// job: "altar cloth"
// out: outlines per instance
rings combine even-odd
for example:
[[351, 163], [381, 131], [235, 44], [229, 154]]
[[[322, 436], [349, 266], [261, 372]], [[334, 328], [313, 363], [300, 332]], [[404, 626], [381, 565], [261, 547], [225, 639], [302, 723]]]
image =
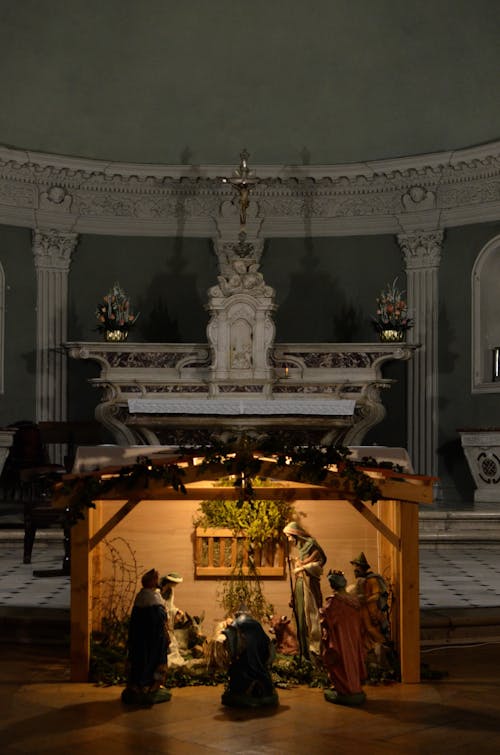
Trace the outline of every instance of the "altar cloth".
[[294, 397], [293, 399], [217, 399], [145, 399], [128, 399], [128, 408], [131, 414], [207, 415], [224, 416], [236, 416], [240, 415], [255, 416], [297, 415], [320, 416], [353, 416], [356, 402], [350, 399], [307, 399]]

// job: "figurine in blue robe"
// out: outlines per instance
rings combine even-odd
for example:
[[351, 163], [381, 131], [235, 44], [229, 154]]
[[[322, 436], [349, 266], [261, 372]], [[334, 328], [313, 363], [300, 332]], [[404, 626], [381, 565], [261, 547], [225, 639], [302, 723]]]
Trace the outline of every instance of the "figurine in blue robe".
[[142, 578], [142, 587], [135, 599], [130, 619], [127, 648], [127, 685], [122, 694], [122, 701], [127, 704], [148, 705], [168, 701], [172, 694], [164, 687], [167, 670], [167, 657], [169, 642], [167, 610], [159, 589], [159, 572], [152, 568]]

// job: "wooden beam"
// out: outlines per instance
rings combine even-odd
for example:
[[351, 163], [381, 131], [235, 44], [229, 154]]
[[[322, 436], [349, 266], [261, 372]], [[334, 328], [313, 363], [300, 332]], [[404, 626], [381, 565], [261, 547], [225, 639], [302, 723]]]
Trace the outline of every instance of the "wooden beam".
[[366, 519], [399, 551], [401, 547], [401, 542], [399, 536], [394, 532], [382, 521], [378, 517], [373, 510], [369, 508], [360, 500], [352, 500], [348, 502]]
[[114, 528], [121, 521], [130, 513], [140, 501], [141, 497], [136, 498], [132, 498], [126, 501], [124, 505], [89, 539], [89, 552], [91, 552]]

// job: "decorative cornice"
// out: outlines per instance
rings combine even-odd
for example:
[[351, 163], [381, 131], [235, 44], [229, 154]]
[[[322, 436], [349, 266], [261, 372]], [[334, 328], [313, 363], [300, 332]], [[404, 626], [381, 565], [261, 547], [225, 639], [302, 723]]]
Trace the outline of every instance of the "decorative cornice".
[[[459, 151], [347, 165], [255, 165], [255, 171], [262, 181], [253, 188], [248, 217], [255, 222], [262, 237], [391, 233], [430, 227], [444, 227], [500, 219], [500, 141], [483, 146]], [[221, 220], [234, 215], [234, 190], [221, 179], [230, 175], [233, 168], [229, 165], [197, 166], [169, 166], [110, 163], [0, 148], [0, 222], [36, 228], [51, 228], [81, 233], [215, 236]]]

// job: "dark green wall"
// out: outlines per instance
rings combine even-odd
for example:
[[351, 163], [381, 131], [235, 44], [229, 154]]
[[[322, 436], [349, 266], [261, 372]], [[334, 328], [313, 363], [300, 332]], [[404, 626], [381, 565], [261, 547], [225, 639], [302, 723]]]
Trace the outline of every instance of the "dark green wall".
[[131, 162], [237, 164], [240, 150], [247, 146], [253, 163], [344, 163], [461, 148], [499, 139], [500, 101], [498, 94], [498, 36], [500, 4], [491, 0], [442, 0], [408, 4], [399, 0], [287, 0], [283, 2], [232, 0], [49, 0], [5, 0], [0, 5], [0, 100], [0, 143], [26, 149]]
[[36, 284], [30, 230], [0, 225], [0, 261], [4, 269], [6, 289], [5, 294], [5, 350], [4, 354], [5, 370], [4, 393], [0, 398], [0, 427], [21, 420], [33, 420], [35, 415], [35, 358]]

